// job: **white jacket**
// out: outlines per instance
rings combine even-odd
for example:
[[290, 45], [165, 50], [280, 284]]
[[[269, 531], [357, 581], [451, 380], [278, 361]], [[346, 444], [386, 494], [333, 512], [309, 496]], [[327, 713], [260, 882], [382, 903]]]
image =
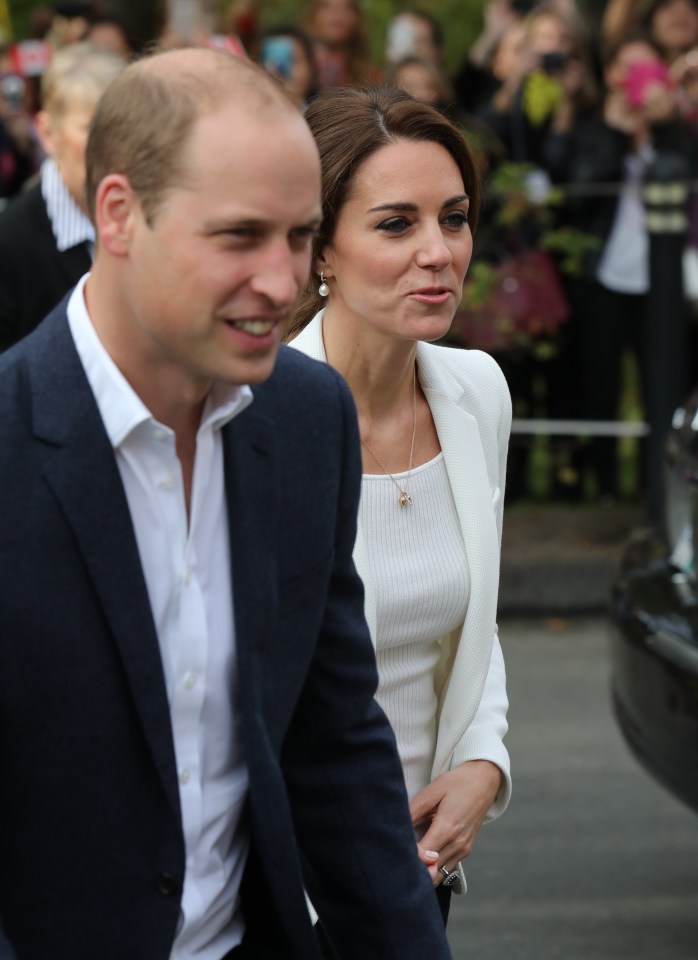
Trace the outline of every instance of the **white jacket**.
[[[502, 740], [507, 730], [507, 700], [504, 665], [496, 621], [506, 460], [511, 422], [511, 401], [506, 381], [497, 363], [486, 353], [418, 342], [417, 347], [417, 373], [435, 423], [462, 530], [471, 578], [469, 603], [463, 627], [442, 639], [443, 653], [437, 675], [438, 713], [437, 741], [431, 779], [471, 759], [488, 759], [500, 767], [505, 780], [485, 820], [499, 817], [509, 803], [511, 787], [509, 756]], [[371, 578], [365, 543], [360, 524], [354, 551], [355, 564], [365, 586], [365, 614], [375, 645], [376, 627], [376, 598]], [[326, 362], [320, 311], [290, 345], [316, 359]]]

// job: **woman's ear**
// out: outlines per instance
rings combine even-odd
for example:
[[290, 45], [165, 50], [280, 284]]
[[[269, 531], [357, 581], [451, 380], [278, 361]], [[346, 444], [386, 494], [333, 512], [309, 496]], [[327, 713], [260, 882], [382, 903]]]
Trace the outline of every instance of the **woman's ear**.
[[325, 277], [335, 276], [332, 267], [332, 257], [331, 250], [326, 247], [315, 257], [314, 272], [318, 274], [324, 273]]

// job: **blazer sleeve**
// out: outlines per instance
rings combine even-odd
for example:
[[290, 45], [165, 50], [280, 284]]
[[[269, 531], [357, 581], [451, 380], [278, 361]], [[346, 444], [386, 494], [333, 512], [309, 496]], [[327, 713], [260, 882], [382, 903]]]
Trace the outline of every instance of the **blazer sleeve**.
[[336, 531], [331, 573], [312, 661], [284, 745], [282, 760], [307, 892], [331, 941], [339, 947], [343, 959], [358, 960], [375, 956], [397, 960], [446, 960], [450, 955], [428, 872], [418, 859], [405, 788], [394, 736], [385, 716], [373, 697], [378, 683], [375, 658], [363, 611], [363, 588], [352, 561], [360, 485], [361, 466], [357, 423], [351, 393], [335, 371], [341, 411], [337, 426], [327, 440], [326, 457], [341, 457], [343, 468], [337, 508]]

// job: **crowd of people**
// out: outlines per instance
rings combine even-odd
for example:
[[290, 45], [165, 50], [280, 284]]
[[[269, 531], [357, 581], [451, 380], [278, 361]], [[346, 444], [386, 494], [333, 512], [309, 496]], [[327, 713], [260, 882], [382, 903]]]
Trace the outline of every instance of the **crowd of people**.
[[[303, 111], [325, 89], [384, 84], [435, 106], [460, 127], [476, 159], [485, 197], [480, 233], [475, 242], [476, 261], [496, 268], [489, 283], [521, 284], [520, 254], [545, 242], [545, 230], [578, 235], [583, 252], [570, 270], [563, 256], [545, 253], [547, 277], [553, 272], [562, 308], [544, 310], [535, 291], [523, 312], [507, 311], [492, 289], [484, 328], [462, 310], [449, 335], [451, 340], [493, 352], [505, 371], [517, 416], [589, 421], [617, 420], [629, 370], [634, 373], [635, 412], [648, 418], [647, 347], [648, 238], [640, 193], [643, 177], [659, 151], [678, 152], [694, 170], [698, 140], [698, 4], [693, 0], [609, 0], [598, 23], [589, 23], [574, 0], [489, 0], [484, 5], [482, 30], [452, 71], [447, 68], [442, 23], [416, 6], [398, 11], [388, 23], [381, 57], [370, 57], [368, 7], [355, 0], [310, 0], [298, 21], [262, 26], [255, 0], [237, 0], [220, 22], [200, 24], [162, 24], [160, 47], [194, 43], [224, 46], [250, 56], [278, 79]], [[46, 113], [39, 77], [16, 74], [7, 44], [0, 52], [0, 204], [46, 180], [51, 158], [63, 169], [39, 122]], [[144, 46], [114, 12], [97, 1], [40, 7], [33, 15], [32, 36], [59, 50], [78, 41], [128, 63]], [[582, 441], [557, 440], [553, 447], [547, 494], [575, 500], [589, 495], [611, 501], [620, 494], [618, 445], [613, 436]], [[19, 207], [0, 223], [3, 281], [0, 297], [0, 350], [38, 321], [53, 290], [20, 289], [5, 277], [26, 274], [27, 259], [16, 244], [17, 222], [29, 223]], [[509, 468], [509, 501], [529, 491], [529, 438], [520, 438], [512, 449]], [[501, 185], [513, 163], [523, 172], [527, 202], [513, 219], [504, 212]], [[698, 211], [689, 230], [686, 260], [686, 316], [678, 319], [691, 346], [695, 338], [692, 321], [696, 284], [691, 280]], [[645, 481], [639, 456], [630, 489], [642, 493]], [[555, 187], [562, 188], [563, 203], [546, 204]], [[90, 226], [85, 220], [78, 235], [89, 248]], [[684, 374], [687, 383], [697, 372], [690, 361]], [[65, 250], [65, 258], [76, 260], [76, 250]], [[65, 282], [74, 279], [75, 269], [65, 271]], [[537, 213], [546, 209], [544, 228]]]
[[[559, 350], [546, 367], [548, 413], [613, 418], [625, 350], [635, 348], [642, 383], [646, 360], [648, 238], [639, 191], [644, 173], [662, 150], [694, 164], [698, 11], [693, 0], [610, 0], [597, 47], [573, 0], [490, 0], [481, 35], [449, 75], [439, 22], [418, 9], [402, 10], [388, 25], [382, 64], [369, 57], [366, 14], [357, 0], [310, 0], [303, 22], [261, 28], [253, 1], [240, 0], [225, 24], [172, 17], [151, 53], [111, 11], [85, 2], [37, 10], [33, 69], [20, 70], [16, 45], [3, 48], [0, 250], [0, 483], [0, 564], [12, 586], [0, 600], [0, 761], [0, 955], [68, 960], [147, 956], [151, 960], [270, 960], [381, 957], [448, 960], [446, 925], [452, 894], [466, 891], [464, 868], [482, 825], [503, 814], [511, 796], [505, 671], [497, 624], [498, 573], [506, 488], [515, 496], [525, 465], [508, 444], [513, 412], [525, 412], [541, 356], [510, 335], [480, 351], [472, 323], [458, 326], [471, 259], [491, 262], [507, 296], [531, 280], [521, 269], [529, 252]], [[593, 442], [585, 452], [600, 495], [617, 495], [615, 450]], [[575, 274], [539, 250], [552, 224], [581, 244]], [[536, 341], [535, 319], [509, 300], [510, 315]], [[546, 202], [557, 184], [563, 200], [551, 213]]]

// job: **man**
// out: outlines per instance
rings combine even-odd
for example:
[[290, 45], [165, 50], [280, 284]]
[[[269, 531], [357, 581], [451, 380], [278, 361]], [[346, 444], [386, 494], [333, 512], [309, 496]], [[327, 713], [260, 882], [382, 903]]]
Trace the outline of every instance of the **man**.
[[335, 373], [284, 348], [276, 355], [287, 318], [308, 273], [312, 235], [319, 221], [319, 158], [307, 125], [276, 84], [257, 67], [215, 51], [187, 50], [158, 55], [129, 67], [107, 91], [95, 114], [87, 151], [87, 185], [98, 237], [92, 272], [34, 333], [0, 358], [0, 560], [7, 586], [0, 601], [0, 915], [8, 955], [23, 960], [292, 960], [319, 958], [304, 895], [306, 888], [340, 958], [443, 959], [449, 955], [427, 870], [419, 864], [392, 733], [372, 697], [377, 678], [362, 608], [362, 590], [351, 561], [360, 473], [357, 427], [347, 388]]
[[126, 64], [119, 56], [81, 42], [58, 51], [42, 80], [42, 108], [36, 116], [36, 126], [46, 158], [42, 164], [39, 181], [17, 197], [0, 215], [0, 352], [32, 331], [91, 266], [94, 230], [88, 216], [85, 192], [85, 149], [90, 121], [99, 98]]

